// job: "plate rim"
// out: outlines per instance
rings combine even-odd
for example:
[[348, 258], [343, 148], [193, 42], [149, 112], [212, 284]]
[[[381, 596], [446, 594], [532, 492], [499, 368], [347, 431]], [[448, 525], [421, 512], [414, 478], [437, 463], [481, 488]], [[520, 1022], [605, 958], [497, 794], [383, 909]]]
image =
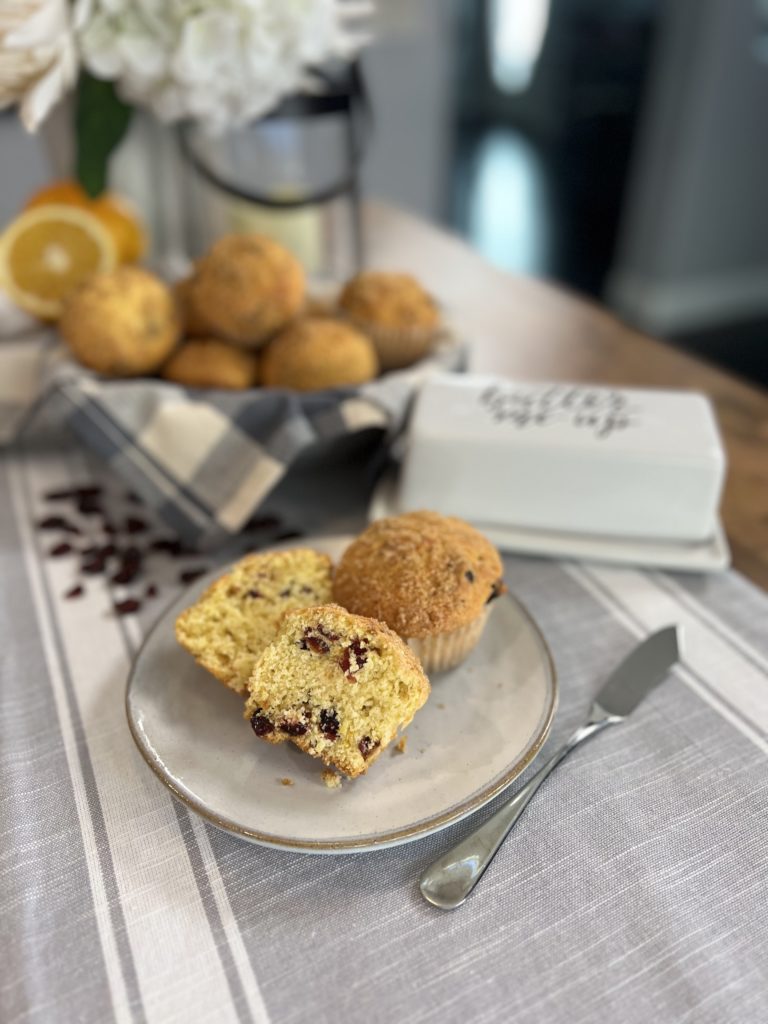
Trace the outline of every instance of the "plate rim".
[[[535, 619], [521, 600], [508, 592], [501, 599], [513, 603], [534, 634], [543, 655], [550, 682], [548, 699], [538, 731], [524, 752], [495, 783], [490, 784], [458, 805], [412, 825], [382, 833], [376, 836], [333, 840], [311, 840], [293, 839], [249, 828], [216, 813], [195, 797], [180, 790], [167, 770], [163, 771], [144, 739], [132, 713], [132, 690], [138, 667], [146, 648], [158, 632], [168, 613], [186, 595], [207, 583], [207, 576], [224, 573], [233, 562], [210, 571], [203, 581], [198, 580], [182, 591], [168, 603], [144, 638], [134, 657], [126, 682], [124, 704], [130, 734], [140, 754], [157, 779], [184, 805], [214, 826], [247, 841], [270, 848], [293, 852], [320, 854], [360, 853], [398, 845], [431, 835], [479, 810], [507, 788], [535, 759], [549, 736], [559, 701], [559, 681], [555, 661], [546, 638]], [[319, 541], [330, 542], [350, 539], [352, 535], [316, 535], [311, 537], [296, 539], [309, 544]], [[270, 545], [268, 549], [295, 546], [296, 540], [286, 544]]]

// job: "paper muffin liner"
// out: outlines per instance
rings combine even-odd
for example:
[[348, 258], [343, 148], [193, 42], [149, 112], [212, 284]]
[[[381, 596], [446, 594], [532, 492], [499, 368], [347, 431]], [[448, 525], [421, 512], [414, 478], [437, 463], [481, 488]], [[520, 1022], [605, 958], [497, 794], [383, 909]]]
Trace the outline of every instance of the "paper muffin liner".
[[426, 356], [436, 344], [441, 334], [441, 328], [430, 328], [386, 329], [370, 325], [355, 318], [346, 315], [340, 310], [341, 315], [353, 326], [368, 336], [373, 343], [378, 355], [381, 372], [405, 368]]
[[460, 664], [477, 644], [483, 632], [491, 609], [486, 606], [478, 617], [467, 625], [448, 632], [420, 638], [408, 638], [406, 642], [420, 660], [422, 667], [426, 673], [445, 671]]

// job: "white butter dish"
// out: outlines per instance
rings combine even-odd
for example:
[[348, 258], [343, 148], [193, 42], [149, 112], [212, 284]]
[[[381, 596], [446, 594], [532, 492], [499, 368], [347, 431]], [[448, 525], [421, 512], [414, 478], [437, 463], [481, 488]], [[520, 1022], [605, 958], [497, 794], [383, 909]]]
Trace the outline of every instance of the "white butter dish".
[[[472, 520], [474, 524], [501, 552], [608, 564], [699, 573], [727, 570], [731, 563], [731, 553], [720, 521], [715, 522], [713, 535], [705, 541], [690, 543], [682, 542], [627, 539], [532, 530], [494, 525]], [[399, 503], [399, 488], [397, 474], [383, 476], [373, 494], [369, 510], [369, 520], [374, 520], [400, 514], [404, 510]]]
[[431, 508], [492, 527], [607, 539], [707, 545], [717, 533], [717, 514], [725, 473], [725, 457], [711, 404], [704, 395], [691, 392], [631, 389], [576, 385], [520, 383], [498, 378], [444, 374], [427, 381], [416, 401], [407, 437], [397, 504], [401, 510]]

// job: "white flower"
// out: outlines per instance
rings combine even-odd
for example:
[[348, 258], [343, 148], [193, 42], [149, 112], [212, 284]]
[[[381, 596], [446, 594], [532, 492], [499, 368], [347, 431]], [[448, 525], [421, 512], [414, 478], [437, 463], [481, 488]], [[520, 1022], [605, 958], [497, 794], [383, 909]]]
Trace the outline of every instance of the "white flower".
[[374, 9], [368, 0], [124, 0], [77, 0], [76, 12], [83, 63], [95, 76], [115, 81], [119, 93], [126, 102], [147, 106], [163, 121], [193, 118], [216, 128], [241, 125], [267, 112], [288, 94], [303, 87], [309, 67], [331, 59], [349, 58], [366, 42], [365, 21]]
[[41, 124], [51, 109], [74, 82], [78, 63], [70, 22], [68, 0], [3, 0], [0, 4], [0, 108], [7, 107], [17, 102], [21, 103], [21, 118], [27, 130], [34, 131]]

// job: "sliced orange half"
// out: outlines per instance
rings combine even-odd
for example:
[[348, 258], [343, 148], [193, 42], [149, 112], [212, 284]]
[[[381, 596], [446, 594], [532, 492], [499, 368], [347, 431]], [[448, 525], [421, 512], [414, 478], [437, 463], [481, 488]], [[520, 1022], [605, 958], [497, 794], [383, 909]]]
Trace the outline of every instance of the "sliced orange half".
[[112, 192], [105, 192], [93, 200], [75, 180], [65, 179], [51, 183], [34, 193], [27, 201], [24, 208], [28, 209], [51, 204], [72, 205], [87, 209], [96, 216], [111, 234], [117, 247], [119, 262], [131, 263], [139, 260], [147, 248], [147, 236], [146, 229], [137, 211], [129, 200]]
[[86, 209], [70, 205], [48, 204], [26, 211], [9, 225], [0, 237], [0, 282], [12, 299], [24, 310], [45, 320], [56, 320], [61, 313], [65, 299], [75, 288], [94, 273], [113, 269], [117, 265], [118, 253], [113, 237], [96, 216]]

